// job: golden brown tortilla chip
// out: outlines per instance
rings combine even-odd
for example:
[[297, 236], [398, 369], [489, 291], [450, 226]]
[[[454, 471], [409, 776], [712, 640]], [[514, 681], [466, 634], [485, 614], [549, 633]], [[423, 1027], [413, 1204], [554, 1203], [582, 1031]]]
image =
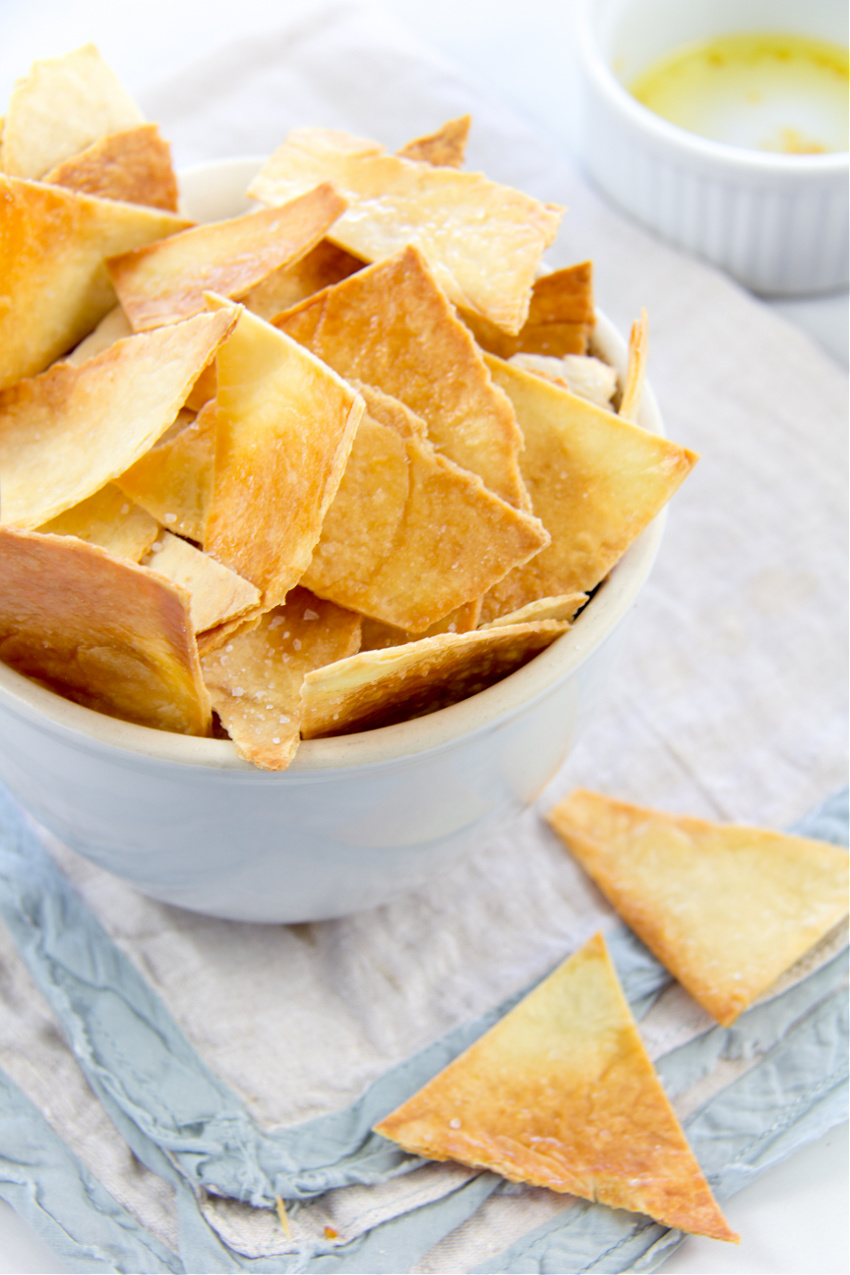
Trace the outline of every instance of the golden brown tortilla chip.
[[361, 651], [383, 649], [443, 633], [464, 633], [474, 630], [478, 625], [482, 600], [478, 598], [466, 603], [450, 612], [421, 633], [415, 634], [367, 616], [362, 616]]
[[427, 1085], [377, 1125], [375, 1130], [415, 1154], [492, 1170], [504, 1177], [648, 1215], [665, 1226], [737, 1243], [715, 1201], [643, 1045], [601, 935], [596, 935]]
[[203, 544], [213, 481], [216, 433], [214, 402], [206, 405], [193, 419], [189, 413], [178, 429], [170, 430], [133, 465], [116, 478], [116, 482], [123, 492], [150, 513], [170, 531]]
[[0, 516], [4, 523], [33, 528], [75, 505], [130, 467], [172, 423], [195, 377], [233, 327], [235, 316], [230, 312], [198, 315], [182, 323], [124, 339], [77, 367], [61, 362], [39, 376], [0, 391]]
[[71, 535], [102, 547], [112, 554], [138, 563], [156, 539], [160, 528], [159, 523], [150, 514], [127, 498], [123, 491], [112, 483], [108, 483], [101, 489], [38, 528], [42, 534]]
[[137, 127], [119, 131], [100, 138], [91, 145], [47, 172], [44, 181], [105, 198], [115, 199], [174, 212], [178, 211], [178, 185], [171, 161], [170, 147], [154, 124], [144, 124]]
[[517, 610], [498, 617], [481, 625], [482, 630], [505, 625], [532, 622], [549, 619], [571, 621], [577, 612], [588, 600], [588, 595], [584, 593], [573, 593], [565, 595], [540, 598]]
[[241, 756], [268, 770], [282, 770], [290, 763], [298, 744], [301, 716], [301, 685], [306, 672], [355, 653], [360, 639], [360, 617], [313, 596], [308, 590], [298, 587], [291, 591], [283, 605], [262, 616], [256, 628], [231, 636], [226, 646], [203, 658], [203, 673], [215, 708]]
[[203, 311], [205, 291], [211, 291], [228, 298], [238, 297], [283, 265], [290, 264], [314, 247], [346, 206], [332, 185], [325, 184], [280, 207], [248, 213], [233, 219], [201, 225], [156, 243], [111, 258], [106, 262], [112, 282], [133, 328], [138, 332]]
[[132, 335], [132, 329], [121, 306], [117, 305], [105, 315], [92, 332], [64, 357], [64, 362], [77, 366], [113, 345], [116, 341]]
[[83, 194], [58, 187], [0, 175], [0, 390], [40, 371], [83, 339], [115, 305], [117, 300], [103, 258], [170, 235], [191, 223], [170, 213]]
[[749, 827], [723, 825], [638, 807], [579, 789], [548, 813], [547, 819], [623, 918], [657, 957], [720, 1024], [729, 1025], [792, 964], [848, 914], [848, 855], [846, 850], [818, 841]]
[[454, 303], [481, 314], [509, 332], [519, 332], [527, 314], [531, 288], [543, 251], [553, 240], [563, 211], [478, 175], [389, 155], [378, 144], [327, 129], [309, 128], [293, 130], [250, 185], [248, 193], [266, 204], [277, 205], [324, 181], [333, 181], [350, 206], [333, 228], [332, 240], [370, 263], [388, 258], [413, 241], [419, 247], [445, 292]]
[[11, 175], [31, 179], [39, 179], [58, 164], [81, 151], [99, 138], [143, 123], [143, 116], [93, 44], [88, 44], [59, 58], [36, 61], [27, 75], [16, 82], [11, 93], [3, 134], [2, 170]]
[[574, 592], [588, 592], [601, 582], [624, 551], [666, 503], [696, 463], [696, 455], [538, 377], [486, 355], [495, 382], [510, 395], [526, 442], [520, 461], [534, 509], [553, 539], [551, 545], [525, 566], [509, 574], [485, 599], [482, 614], [485, 622], [539, 598]]
[[463, 165], [468, 137], [472, 120], [470, 114], [448, 120], [433, 133], [414, 139], [397, 152], [399, 157], [411, 160], [428, 163], [432, 165], [459, 168]]
[[[324, 519], [321, 535], [301, 582], [318, 595], [412, 633], [420, 633], [465, 602], [478, 598], [519, 561], [526, 561], [548, 543], [548, 537], [537, 519], [508, 505], [483, 486], [481, 479], [438, 455], [429, 441], [404, 422], [404, 435], [372, 414], [372, 404], [386, 407], [387, 396], [363, 386], [366, 411], [358, 427], [342, 480]], [[401, 403], [394, 404], [401, 414], [410, 415]]]
[[533, 285], [528, 315], [520, 331], [515, 335], [502, 331], [494, 324], [473, 313], [462, 311], [462, 317], [483, 349], [506, 360], [519, 352], [523, 352], [561, 357], [567, 354], [586, 354], [595, 319], [592, 282], [592, 262], [587, 262], [548, 273], [537, 279]]
[[363, 267], [363, 262], [327, 239], [321, 239], [317, 245], [298, 261], [274, 271], [240, 298], [243, 304], [254, 313], [269, 321], [279, 314], [327, 287], [340, 282]]
[[[363, 399], [335, 372], [293, 340], [241, 307], [236, 329], [217, 355], [218, 390], [215, 405], [217, 435], [214, 483], [203, 548], [261, 589], [265, 608], [279, 604], [304, 573], [320, 535], [324, 517], [338, 487], [364, 407]], [[236, 309], [210, 297], [209, 303]]]
[[76, 539], [0, 527], [0, 659], [27, 676], [34, 677], [62, 695], [86, 707], [142, 725], [188, 734], [208, 735], [211, 723], [209, 700], [203, 682], [189, 616], [189, 601], [184, 591], [142, 567], [114, 557], [101, 548]]
[[260, 603], [259, 591], [255, 587], [231, 570], [180, 538], [165, 531], [154, 545], [146, 566], [184, 588], [189, 595], [191, 618], [194, 631], [200, 633], [256, 611]]
[[364, 652], [307, 675], [303, 686], [304, 712], [302, 731], [304, 739], [389, 725], [439, 710], [486, 689], [526, 663], [568, 628], [564, 622], [545, 622], [456, 634], [442, 634], [391, 648]]
[[645, 308], [641, 313], [641, 319], [632, 326], [629, 343], [627, 371], [619, 411], [621, 417], [636, 422], [639, 413], [648, 355], [648, 318]]
[[447, 458], [481, 476], [486, 486], [513, 505], [528, 509], [528, 499], [521, 479], [518, 458], [523, 442], [509, 399], [496, 387], [468, 330], [460, 323], [417, 248], [408, 247], [391, 259], [365, 269], [278, 317], [274, 323], [346, 377], [368, 383], [399, 399], [426, 422], [430, 440]]

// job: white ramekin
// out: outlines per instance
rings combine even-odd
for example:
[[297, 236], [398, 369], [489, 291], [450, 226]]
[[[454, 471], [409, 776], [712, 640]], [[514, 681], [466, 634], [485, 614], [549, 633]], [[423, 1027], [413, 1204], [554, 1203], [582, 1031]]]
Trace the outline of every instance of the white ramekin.
[[609, 197], [650, 229], [719, 266], [753, 290], [768, 295], [820, 294], [846, 286], [848, 279], [848, 154], [788, 155], [746, 150], [703, 138], [667, 122], [639, 103], [624, 87], [661, 56], [689, 43], [739, 31], [789, 31], [847, 46], [848, 16], [844, 0], [627, 0], [580, 0], [577, 18], [579, 56], [583, 84], [582, 154], [590, 175]]
[[[0, 663], [0, 777], [28, 810], [75, 850], [153, 897], [200, 912], [238, 920], [288, 922], [328, 918], [373, 906], [446, 870], [471, 843], [470, 833], [487, 821], [502, 826], [517, 816], [552, 778], [604, 696], [622, 633], [621, 624], [649, 574], [662, 535], [663, 513], [635, 541], [569, 631], [519, 671], [476, 696], [420, 719], [372, 731], [303, 743], [288, 771], [264, 772], [239, 759], [230, 741], [169, 734], [113, 719], [66, 701]], [[202, 165], [182, 176], [187, 213], [200, 221], [235, 215], [245, 208], [244, 190], [260, 163], [251, 159]], [[626, 345], [603, 316], [597, 318], [595, 349], [623, 373]], [[645, 390], [639, 423], [655, 432], [664, 433], [652, 391]]]

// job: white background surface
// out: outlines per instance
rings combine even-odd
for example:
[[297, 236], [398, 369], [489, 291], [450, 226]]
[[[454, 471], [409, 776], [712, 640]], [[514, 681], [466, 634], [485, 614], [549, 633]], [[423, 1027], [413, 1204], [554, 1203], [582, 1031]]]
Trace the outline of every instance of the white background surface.
[[[241, 34], [270, 28], [294, 13], [310, 8], [310, 0], [177, 0], [36, 0], [0, 0], [0, 103], [6, 102], [13, 81], [37, 57], [56, 55], [93, 39], [132, 92], [143, 100], [145, 87], [203, 52]], [[574, 151], [578, 145], [575, 83], [572, 58], [572, 0], [405, 0], [386, 0], [383, 7], [513, 106], [561, 149]], [[745, 1237], [740, 1248], [692, 1238], [662, 1269], [666, 1272], [821, 1275], [848, 1271], [848, 1148], [846, 1127], [832, 1133], [769, 1172], [725, 1206], [728, 1220]], [[772, 304], [847, 365], [847, 294]], [[64, 1269], [5, 1206], [0, 1203], [0, 1272], [57, 1272]]]

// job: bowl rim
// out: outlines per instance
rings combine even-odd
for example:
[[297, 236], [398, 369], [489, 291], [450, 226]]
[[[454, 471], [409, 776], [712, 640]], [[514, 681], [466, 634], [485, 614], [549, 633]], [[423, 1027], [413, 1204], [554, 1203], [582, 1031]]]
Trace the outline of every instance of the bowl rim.
[[618, 78], [601, 52], [594, 30], [594, 13], [598, 11], [597, 0], [579, 0], [576, 16], [577, 43], [585, 71], [614, 108], [661, 147], [675, 151], [681, 158], [698, 158], [715, 166], [740, 172], [789, 178], [846, 176], [850, 167], [850, 151], [794, 155], [747, 149], [701, 136], [664, 119], [633, 97]]
[[[627, 549], [571, 627], [557, 640], [514, 673], [475, 695], [429, 715], [394, 725], [332, 737], [302, 741], [290, 766], [284, 771], [264, 771], [239, 756], [232, 741], [165, 732], [109, 716], [66, 699], [0, 662], [0, 710], [64, 738], [76, 748], [136, 762], [143, 756], [156, 763], [252, 775], [257, 782], [282, 783], [306, 772], [363, 768], [399, 762], [456, 745], [512, 719], [537, 702], [577, 670], [613, 632], [632, 605], [648, 577], [659, 548], [666, 519], [666, 506]], [[211, 161], [188, 167], [180, 173], [181, 187], [194, 181], [207, 187], [216, 174], [229, 179], [263, 158], [251, 156]], [[592, 345], [623, 375], [627, 356], [626, 343], [606, 315], [597, 310]], [[662, 418], [650, 384], [644, 386], [638, 423], [651, 432], [665, 436]]]

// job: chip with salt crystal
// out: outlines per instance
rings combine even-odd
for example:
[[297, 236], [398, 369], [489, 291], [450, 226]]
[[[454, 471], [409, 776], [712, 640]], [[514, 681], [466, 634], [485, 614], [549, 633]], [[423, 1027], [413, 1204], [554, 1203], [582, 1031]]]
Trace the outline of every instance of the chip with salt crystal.
[[116, 304], [116, 296], [104, 264], [104, 258], [171, 235], [192, 223], [171, 213], [76, 192], [59, 187], [0, 175], [0, 288], [0, 389], [37, 373], [82, 340]]
[[247, 213], [233, 219], [200, 225], [156, 243], [109, 258], [107, 265], [115, 290], [135, 332], [187, 317], [204, 309], [204, 293], [209, 290], [228, 298], [238, 298], [276, 270], [297, 260], [316, 245], [346, 206], [332, 185], [324, 184], [279, 207]]
[[256, 610], [260, 603], [260, 593], [255, 587], [231, 570], [177, 536], [165, 530], [159, 538], [155, 551], [151, 553], [145, 565], [183, 587], [189, 593], [191, 618], [194, 631], [199, 634], [232, 620], [241, 618]]
[[509, 399], [493, 384], [485, 363], [467, 328], [460, 322], [417, 248], [409, 246], [392, 258], [365, 269], [277, 317], [275, 324], [345, 376], [356, 378], [394, 396], [425, 420], [430, 440], [449, 459], [479, 475], [490, 490], [517, 507], [529, 509], [518, 460], [523, 441]]
[[536, 513], [552, 536], [552, 543], [527, 565], [512, 572], [483, 600], [484, 621], [524, 606], [538, 598], [593, 589], [678, 488], [698, 459], [695, 454], [536, 376], [488, 355], [487, 361], [495, 380], [511, 397], [526, 443], [520, 462]]
[[555, 237], [563, 210], [476, 174], [387, 154], [381, 145], [332, 130], [308, 128], [293, 130], [249, 186], [249, 194], [267, 204], [280, 204], [323, 181], [333, 181], [350, 206], [333, 228], [332, 239], [354, 255], [371, 262], [389, 257], [413, 241], [419, 247], [452, 302], [481, 314], [509, 332], [519, 332], [527, 315], [531, 288], [543, 253]]
[[[538, 519], [512, 507], [487, 489], [479, 478], [439, 455], [423, 435], [424, 427], [400, 402], [361, 384], [366, 410], [358, 428], [339, 488], [325, 516], [320, 538], [302, 580], [318, 595], [412, 633], [420, 633], [459, 606], [478, 598], [515, 565], [535, 555], [549, 540]], [[382, 422], [377, 413], [390, 423], [402, 416], [401, 430]]]
[[108, 483], [93, 494], [36, 529], [45, 534], [70, 535], [100, 546], [115, 555], [139, 562], [155, 540], [160, 529], [158, 521], [142, 508], [128, 500], [124, 492], [113, 483]]
[[361, 396], [333, 370], [292, 339], [248, 311], [208, 294], [208, 304], [239, 317], [233, 334], [217, 354], [216, 449], [213, 487], [203, 547], [260, 589], [265, 607], [278, 605], [304, 573], [320, 535], [325, 514], [337, 490], [365, 404]]
[[174, 420], [195, 378], [233, 328], [236, 315], [230, 311], [202, 314], [182, 322], [122, 340], [79, 366], [61, 363], [35, 377], [0, 391], [0, 484], [3, 522], [31, 529], [73, 506], [122, 473], [153, 445]]
[[446, 633], [385, 649], [363, 652], [307, 675], [303, 684], [304, 715], [302, 731], [304, 738], [371, 729], [434, 712], [486, 689], [520, 667], [569, 628], [565, 622], [545, 621], [461, 634]]
[[171, 161], [170, 147], [161, 136], [156, 125], [145, 124], [108, 134], [46, 173], [42, 180], [86, 193], [176, 212], [178, 208], [178, 185]]
[[99, 138], [117, 131], [132, 128], [144, 122], [142, 114], [93, 44], [88, 44], [61, 57], [36, 61], [27, 75], [16, 81], [11, 93], [3, 130], [0, 168], [10, 175], [39, 180], [58, 164], [81, 151]]
[[375, 1130], [414, 1154], [490, 1170], [508, 1178], [644, 1214], [668, 1227], [738, 1243], [722, 1214], [649, 1059], [601, 935], [597, 934], [428, 1084], [380, 1122]]
[[232, 635], [225, 645], [202, 659], [203, 674], [214, 706], [241, 756], [265, 769], [280, 770], [288, 766], [297, 748], [301, 723], [301, 687], [305, 673], [351, 655], [357, 650], [360, 638], [360, 617], [314, 596], [301, 586], [288, 593], [285, 603], [264, 614], [252, 629]]
[[471, 125], [471, 116], [467, 114], [447, 121], [435, 131], [412, 140], [396, 153], [399, 157], [411, 160], [425, 162], [432, 165], [459, 168], [464, 162], [466, 146]]
[[211, 729], [211, 714], [189, 615], [189, 598], [183, 590], [152, 572], [72, 536], [48, 535], [0, 527], [0, 660], [81, 705], [134, 723], [186, 734], [207, 735]]
[[547, 819], [619, 913], [655, 955], [720, 1024], [727, 1026], [808, 950], [846, 917], [848, 909], [848, 851], [827, 843], [756, 828], [724, 824], [647, 809], [579, 789], [548, 812]]

